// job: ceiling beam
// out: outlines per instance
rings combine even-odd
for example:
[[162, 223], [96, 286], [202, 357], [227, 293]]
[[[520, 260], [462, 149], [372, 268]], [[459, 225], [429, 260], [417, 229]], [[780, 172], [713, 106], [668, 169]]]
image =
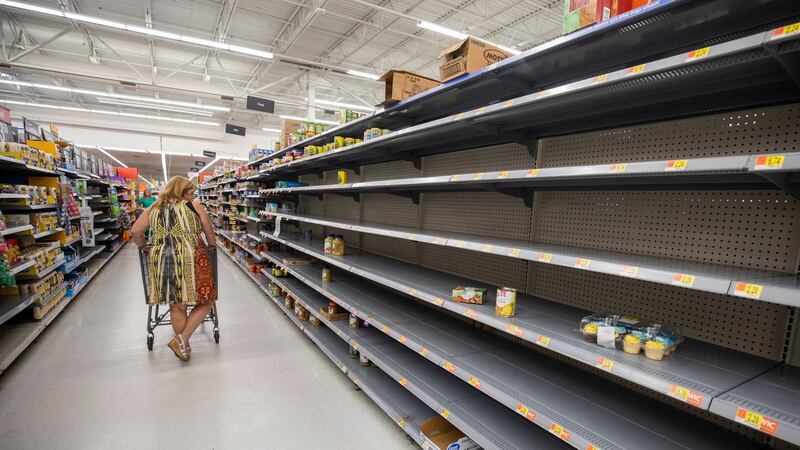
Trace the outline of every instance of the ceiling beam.
[[[214, 35], [212, 39], [217, 42], [224, 42], [227, 37], [230, 28], [231, 20], [235, 12], [237, 6], [238, 0], [223, 0], [218, 13], [214, 30]], [[206, 51], [203, 64], [204, 70], [204, 77], [209, 75], [210, 62], [211, 58], [216, 58], [220, 50], [217, 49]]]
[[[155, 53], [155, 44], [152, 36], [148, 36], [147, 38], [151, 70], [151, 81], [153, 85], [157, 85], [157, 65]], [[147, 29], [152, 29], [152, 0], [145, 0], [144, 7], [144, 11], [145, 25]]]
[[38, 50], [45, 46], [62, 37], [72, 31], [70, 28], [67, 28], [46, 39], [45, 41], [42, 41], [7, 59], [7, 62], [10, 63], [18, 60], [33, 52]]

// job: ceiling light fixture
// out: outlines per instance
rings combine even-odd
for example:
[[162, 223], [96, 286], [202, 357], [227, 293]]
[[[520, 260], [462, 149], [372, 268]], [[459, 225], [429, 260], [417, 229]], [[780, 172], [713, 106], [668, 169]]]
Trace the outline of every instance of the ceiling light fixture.
[[320, 99], [314, 99], [315, 104], [325, 105], [353, 109], [367, 111], [371, 112], [375, 110], [373, 108], [362, 105], [352, 104], [340, 102], [326, 100]]
[[[77, 144], [74, 146], [81, 148], [97, 148], [101, 147], [108, 151], [153, 154], [162, 154], [174, 156], [179, 156], [199, 158], [205, 158], [207, 157], [201, 154], [164, 151], [153, 151], [145, 149], [140, 149], [120, 147], [103, 145], [103, 146], [88, 144]], [[247, 158], [231, 156], [220, 156], [221, 159], [230, 159], [234, 160], [247, 161]]]
[[95, 148], [105, 155], [113, 160], [119, 164], [123, 167], [128, 168], [128, 166], [124, 163], [106, 151], [101, 147], [100, 148], [99, 146]]
[[213, 117], [213, 113], [209, 111], [193, 110], [184, 109], [167, 106], [139, 103], [131, 101], [121, 100], [112, 100], [100, 98], [97, 101], [102, 104], [123, 106], [127, 106], [136, 108], [140, 108], [173, 112], [185, 114], [196, 115], [207, 117]]
[[164, 152], [162, 150], [161, 155], [161, 159], [163, 171], [164, 179], [165, 184], [168, 180], [168, 173], [166, 163], [166, 156]]
[[77, 22], [88, 23], [122, 30], [134, 33], [147, 35], [163, 39], [184, 42], [194, 45], [211, 48], [226, 50], [236, 53], [267, 59], [271, 59], [275, 56], [270, 52], [260, 50], [242, 46], [232, 45], [210, 40], [145, 28], [140, 26], [132, 25], [111, 21], [96, 17], [37, 6], [26, 3], [8, 0], [0, 0], [0, 6], [5, 6], [70, 19]]
[[349, 69], [345, 72], [350, 75], [373, 80], [377, 80], [381, 77], [380, 76], [375, 74], [370, 73], [356, 70]]
[[340, 123], [338, 122], [327, 120], [320, 119], [310, 120], [310, 119], [298, 116], [283, 115], [278, 116], [282, 119], [293, 120], [313, 122], [334, 125], [340, 125]]
[[283, 130], [279, 129], [273, 128], [262, 128], [262, 131], [269, 132], [274, 132], [279, 133]]
[[[432, 31], [458, 39], [465, 39], [470, 35], [427, 21], [419, 21], [417, 24], [418, 27]], [[521, 51], [507, 46], [502, 45], [477, 37], [475, 38], [494, 46], [513, 55], [521, 54]]]
[[64, 87], [46, 84], [28, 82], [16, 80], [0, 79], [0, 84], [5, 84], [28, 87], [39, 89], [60, 91], [101, 97], [116, 98], [176, 106], [214, 111], [229, 112], [231, 108], [220, 106], [163, 99], [114, 93], [76, 88]]
[[30, 102], [15, 101], [15, 100], [0, 99], [0, 103], [2, 103], [51, 109], [89, 113], [96, 114], [101, 114], [137, 118], [184, 123], [212, 126], [220, 126], [215, 122], [210, 122], [188, 119], [140, 114], [83, 108], [62, 106]]

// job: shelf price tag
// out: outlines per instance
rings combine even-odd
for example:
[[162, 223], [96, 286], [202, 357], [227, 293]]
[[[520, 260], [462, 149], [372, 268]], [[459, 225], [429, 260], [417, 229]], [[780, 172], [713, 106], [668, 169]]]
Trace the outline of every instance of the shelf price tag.
[[639, 268], [635, 266], [621, 266], [619, 270], [619, 275], [632, 278], [636, 278], [638, 275]]
[[408, 389], [409, 385], [409, 383], [407, 379], [403, 377], [402, 376], [399, 380], [399, 383], [404, 387]]
[[383, 326], [382, 328], [382, 332], [385, 334], [389, 334], [390, 330], [391, 329], [387, 326]]
[[464, 117], [464, 113], [459, 113], [453, 116], [453, 121], [458, 121], [463, 119]]
[[536, 413], [532, 410], [526, 406], [521, 403], [517, 405], [516, 411], [521, 415], [528, 419], [530, 421], [534, 421], [536, 417]]
[[536, 344], [537, 344], [544, 347], [548, 347], [551, 339], [549, 337], [542, 335], [538, 335], [536, 340]]
[[448, 409], [442, 407], [439, 411], [440, 415], [445, 418], [448, 418], [450, 413]]
[[667, 171], [680, 171], [685, 169], [688, 164], [688, 160], [684, 159], [682, 160], [671, 160], [666, 163], [664, 170]]
[[487, 244], [483, 246], [482, 249], [483, 252], [491, 252], [494, 246]]
[[461, 177], [460, 175], [452, 175], [450, 181], [460, 181]]
[[515, 335], [519, 337], [522, 337], [524, 333], [524, 329], [523, 329], [518, 326], [514, 324], [508, 324], [506, 328], [506, 331], [511, 334]]
[[510, 99], [503, 102], [503, 107], [509, 107], [513, 105], [514, 103], [514, 99]]
[[529, 169], [526, 176], [529, 177], [534, 177], [538, 176], [539, 172], [539, 169]]
[[411, 288], [410, 290], [409, 288], [408, 294], [412, 296], [414, 296], [416, 294], [417, 290], [415, 288]]
[[397, 420], [397, 424], [401, 427], [403, 427], [405, 424], [406, 423], [404, 419], [402, 418], [401, 418]]
[[464, 248], [466, 244], [466, 242], [462, 240], [456, 242], [456, 247], [460, 248]]
[[670, 385], [669, 390], [669, 395], [674, 398], [678, 399], [684, 402], [697, 407], [701, 407], [704, 399], [704, 395], [686, 388], [680, 386], [674, 385]]
[[433, 303], [440, 307], [444, 305], [445, 301], [441, 298], [435, 297]]
[[565, 441], [569, 441], [570, 437], [571, 437], [571, 433], [556, 423], [552, 423], [549, 428], [549, 431], [560, 438]]
[[614, 365], [614, 361], [607, 359], [603, 357], [598, 357], [596, 364], [596, 367], [611, 373]]
[[428, 350], [426, 348], [422, 347], [420, 347], [419, 352], [422, 356], [427, 356], [428, 352]]
[[480, 390], [482, 385], [480, 380], [474, 376], [470, 376], [468, 380], [469, 383], [474, 387]]
[[470, 308], [465, 308], [464, 311], [464, 315], [471, 318], [472, 319], [476, 319], [477, 315], [478, 315], [476, 311]]
[[709, 55], [710, 47], [706, 47], [698, 49], [688, 52], [686, 60], [687, 62], [704, 58]]
[[553, 255], [549, 253], [540, 253], [538, 257], [538, 262], [550, 263], [552, 259]]
[[575, 267], [585, 269], [589, 267], [591, 262], [591, 260], [583, 258], [577, 258], [575, 262]]
[[473, 174], [473, 180], [480, 180], [484, 177], [484, 173], [477, 173]]
[[508, 252], [508, 255], [512, 257], [518, 257], [520, 254], [520, 249], [516, 248], [510, 248]]
[[451, 373], [455, 374], [457, 369], [456, 368], [453, 364], [447, 361], [443, 361], [443, 365], [442, 363], [443, 368], [444, 368]]
[[763, 286], [761, 285], [741, 282], [737, 282], [734, 293], [735, 297], [736, 296], [754, 299], [760, 299], [763, 291]]
[[602, 75], [595, 76], [592, 80], [592, 84], [596, 84], [601, 83], [607, 80], [608, 78], [608, 74], [600, 74]]
[[404, 344], [407, 344], [407, 338], [405, 336], [401, 335], [400, 337], [399, 335], [399, 341]]
[[671, 284], [676, 286], [687, 287], [692, 287], [695, 281], [695, 276], [693, 275], [679, 273], [675, 273], [672, 280]]
[[476, 108], [474, 115], [479, 115], [485, 113], [487, 108], [485, 107], [481, 107], [477, 109]]
[[509, 175], [509, 171], [502, 171], [498, 173], [498, 178], [507, 178]]
[[738, 408], [736, 414], [735, 421], [743, 424], [747, 426], [761, 431], [774, 436], [776, 434], [779, 424], [778, 422], [766, 418], [762, 415], [752, 411], [742, 408]]
[[619, 163], [617, 164], [612, 164], [610, 167], [610, 172], [615, 173], [621, 173], [626, 171], [627, 167], [627, 163]]
[[778, 170], [782, 168], [785, 161], [785, 155], [762, 155], [756, 157], [756, 161], [754, 167], [755, 170]]
[[638, 74], [643, 73], [646, 67], [646, 64], [642, 64], [628, 68], [626, 72], [626, 76]]
[[777, 39], [777, 38], [794, 34], [800, 32], [800, 22], [798, 22], [793, 24], [787, 25], [773, 30], [771, 35], [771, 39]]

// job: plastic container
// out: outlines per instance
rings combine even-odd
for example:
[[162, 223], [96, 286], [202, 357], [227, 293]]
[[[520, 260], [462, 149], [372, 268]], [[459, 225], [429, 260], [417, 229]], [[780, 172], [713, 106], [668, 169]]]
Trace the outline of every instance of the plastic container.
[[334, 235], [332, 234], [328, 234], [324, 241], [324, 253], [327, 254], [333, 254], [334, 250]]
[[322, 269], [322, 282], [330, 282], [332, 279], [332, 272], [330, 268], [326, 266]]
[[333, 241], [333, 254], [336, 256], [345, 256], [345, 250], [346, 244], [344, 239], [342, 235], [336, 235]]

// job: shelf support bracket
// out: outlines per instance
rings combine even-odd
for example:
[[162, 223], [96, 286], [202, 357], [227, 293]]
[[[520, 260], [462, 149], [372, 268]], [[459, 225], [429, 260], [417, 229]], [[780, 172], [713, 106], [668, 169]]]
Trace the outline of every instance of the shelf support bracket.
[[345, 168], [350, 170], [353, 171], [356, 176], [361, 176], [361, 166], [356, 164], [352, 164], [352, 165], [345, 166]]
[[414, 205], [419, 205], [420, 199], [420, 193], [415, 191], [395, 191], [393, 192], [387, 192], [389, 194], [407, 198], [411, 199]]
[[800, 185], [794, 183], [790, 180], [790, 176], [795, 174], [785, 172], [781, 173], [758, 173], [771, 183], [797, 200], [800, 200]]
[[401, 159], [412, 163], [415, 169], [420, 170], [421, 170], [421, 163], [422, 159], [420, 156], [412, 155], [413, 156], [408, 156]]
[[360, 202], [360, 193], [356, 192], [351, 193], [341, 192], [332, 192], [333, 194], [351, 198], [356, 202]]
[[522, 199], [526, 207], [532, 208], [533, 204], [533, 192], [523, 189], [497, 189], [497, 192], [514, 197]]
[[796, 85], [800, 88], [800, 57], [793, 53], [791, 54], [778, 54], [778, 47], [774, 46], [767, 46], [766, 49], [780, 65]]

